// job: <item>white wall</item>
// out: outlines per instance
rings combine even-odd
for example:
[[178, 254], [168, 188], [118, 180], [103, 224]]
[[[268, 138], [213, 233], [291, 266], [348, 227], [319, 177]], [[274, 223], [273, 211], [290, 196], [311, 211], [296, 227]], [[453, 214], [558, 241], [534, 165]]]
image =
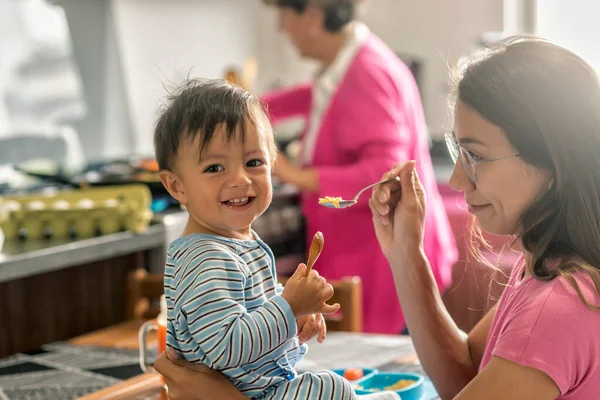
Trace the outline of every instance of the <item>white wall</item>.
[[256, 7], [255, 1], [238, 0], [114, 0], [114, 11], [125, 78], [135, 134], [135, 148], [138, 153], [153, 154], [152, 143], [152, 132], [157, 106], [166, 93], [162, 85], [170, 83], [178, 84], [191, 71], [191, 76], [221, 77], [226, 66], [230, 64], [240, 64], [253, 53], [258, 45]]
[[259, 93], [276, 85], [284, 86], [289, 85], [310, 79], [317, 66], [316, 62], [301, 59], [295, 49], [284, 35], [279, 32], [277, 12], [275, 8], [262, 5], [262, 0], [250, 0], [258, 4], [257, 17], [259, 21], [258, 26], [259, 47], [256, 54], [259, 60], [259, 75], [256, 83], [255, 90]]
[[[152, 154], [152, 130], [158, 101], [164, 96], [163, 82], [179, 82], [193, 67], [192, 76], [222, 76], [225, 67], [232, 64], [242, 65], [247, 56], [257, 56], [259, 63], [259, 74], [255, 87], [259, 93], [277, 83], [286, 85], [309, 79], [315, 67], [313, 63], [301, 61], [285, 38], [277, 32], [276, 12], [257, 0], [113, 0], [115, 20], [135, 138], [134, 146], [137, 153]], [[431, 132], [436, 136], [450, 126], [446, 101], [447, 89], [448, 64], [454, 64], [458, 57], [470, 51], [483, 31], [502, 30], [502, 0], [372, 0], [364, 17], [365, 22], [396, 52], [414, 55], [423, 61], [422, 87], [425, 110]]]
[[372, 0], [364, 17], [364, 21], [396, 52], [409, 53], [423, 60], [422, 94], [427, 121], [432, 135], [437, 136], [451, 127], [447, 103], [449, 66], [453, 66], [459, 57], [471, 52], [482, 32], [502, 30], [503, 0]]
[[574, 52], [587, 61], [600, 74], [600, 53], [598, 45], [600, 37], [600, 26], [598, 22], [598, 16], [600, 12], [600, 3], [587, 0], [572, 0], [568, 2], [560, 0], [545, 0], [537, 2], [536, 18], [537, 34], [565, 47]]

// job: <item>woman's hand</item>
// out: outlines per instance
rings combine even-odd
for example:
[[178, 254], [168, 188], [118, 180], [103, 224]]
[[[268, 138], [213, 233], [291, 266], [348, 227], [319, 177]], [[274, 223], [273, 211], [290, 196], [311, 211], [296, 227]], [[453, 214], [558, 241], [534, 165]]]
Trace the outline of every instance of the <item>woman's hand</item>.
[[178, 400], [182, 399], [191, 400], [217, 400], [221, 399], [236, 400], [247, 399], [227, 378], [220, 373], [211, 369], [204, 365], [194, 364], [182, 359], [173, 349], [169, 348], [166, 352], [161, 353], [154, 364], [154, 369], [164, 376], [168, 389], [169, 400]]
[[272, 169], [272, 173], [284, 182], [291, 183], [295, 180], [294, 177], [298, 175], [301, 169], [292, 164], [286, 156], [280, 153], [277, 157]]
[[272, 169], [272, 174], [277, 177], [282, 181], [293, 185], [299, 188], [301, 191], [306, 192], [317, 193], [319, 190], [319, 185], [318, 174], [316, 170], [311, 168], [301, 168], [294, 165], [282, 154], [278, 154], [277, 158]]
[[322, 314], [318, 313], [316, 314], [311, 314], [297, 319], [298, 334], [298, 338], [301, 343], [305, 343], [313, 337], [318, 334], [317, 341], [322, 344], [326, 337], [326, 324]]
[[376, 186], [369, 201], [373, 216], [375, 230], [381, 249], [389, 260], [405, 260], [416, 252], [422, 252], [425, 215], [425, 193], [416, 172], [414, 160], [402, 165], [398, 165], [384, 175], [383, 180], [400, 176], [400, 183], [394, 181], [389, 183]]

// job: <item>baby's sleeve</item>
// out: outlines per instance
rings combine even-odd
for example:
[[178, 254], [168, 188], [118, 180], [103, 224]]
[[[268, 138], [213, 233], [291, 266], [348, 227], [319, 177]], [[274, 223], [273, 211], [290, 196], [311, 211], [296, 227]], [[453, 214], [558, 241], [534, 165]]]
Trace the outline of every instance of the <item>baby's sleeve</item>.
[[499, 335], [497, 344], [492, 354], [520, 365], [529, 367], [542, 371], [554, 381], [563, 395], [579, 385], [593, 367], [599, 361], [600, 345], [597, 339], [598, 316], [583, 303], [573, 288], [564, 280], [556, 278], [551, 289], [546, 291], [543, 296], [532, 298], [529, 304], [521, 306], [508, 321]]
[[234, 367], [254, 361], [297, 334], [295, 318], [289, 304], [280, 296], [274, 296], [257, 309], [249, 313], [244, 306], [244, 288], [246, 277], [240, 260], [223, 250], [213, 249], [204, 251], [200, 260], [196, 258], [184, 261], [177, 286], [175, 303], [180, 305], [179, 308], [192, 338], [206, 356], [210, 363], [209, 367], [216, 367], [220, 369]]

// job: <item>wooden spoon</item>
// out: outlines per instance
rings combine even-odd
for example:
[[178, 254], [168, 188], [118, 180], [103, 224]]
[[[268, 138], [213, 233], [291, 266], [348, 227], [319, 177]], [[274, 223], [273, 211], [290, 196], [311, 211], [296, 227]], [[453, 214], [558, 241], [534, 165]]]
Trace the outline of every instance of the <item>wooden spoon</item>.
[[323, 234], [319, 231], [317, 231], [314, 236], [310, 247], [308, 259], [307, 264], [307, 268], [304, 276], [307, 277], [309, 274], [313, 266], [320, 254], [323, 248], [324, 244], [324, 239]]

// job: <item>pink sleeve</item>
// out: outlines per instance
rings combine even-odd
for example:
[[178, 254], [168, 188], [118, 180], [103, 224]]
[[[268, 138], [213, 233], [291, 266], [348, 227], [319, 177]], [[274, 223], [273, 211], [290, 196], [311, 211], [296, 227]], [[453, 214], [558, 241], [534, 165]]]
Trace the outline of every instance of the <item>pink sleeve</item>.
[[306, 83], [295, 87], [278, 90], [264, 94], [261, 99], [266, 106], [272, 123], [276, 123], [280, 120], [296, 116], [308, 116], [310, 110], [312, 99], [312, 84]]
[[600, 360], [597, 332], [599, 328], [598, 317], [593, 315], [595, 312], [587, 308], [575, 291], [564, 279], [556, 278], [543, 296], [537, 296], [510, 318], [500, 334], [492, 355], [500, 357], [520, 365], [530, 367], [546, 373], [557, 385], [562, 395], [579, 384]]
[[340, 121], [336, 135], [337, 145], [346, 152], [355, 156], [352, 164], [324, 166], [318, 168], [320, 192], [324, 194], [351, 198], [361, 188], [378, 180], [394, 165], [407, 160], [411, 135], [408, 121], [412, 121], [412, 116], [406, 113], [406, 108], [396, 86], [387, 82], [382, 82], [382, 78], [365, 74], [360, 76], [350, 89], [344, 94], [340, 93], [342, 104], [337, 110], [341, 110], [340, 114], [335, 116]]

